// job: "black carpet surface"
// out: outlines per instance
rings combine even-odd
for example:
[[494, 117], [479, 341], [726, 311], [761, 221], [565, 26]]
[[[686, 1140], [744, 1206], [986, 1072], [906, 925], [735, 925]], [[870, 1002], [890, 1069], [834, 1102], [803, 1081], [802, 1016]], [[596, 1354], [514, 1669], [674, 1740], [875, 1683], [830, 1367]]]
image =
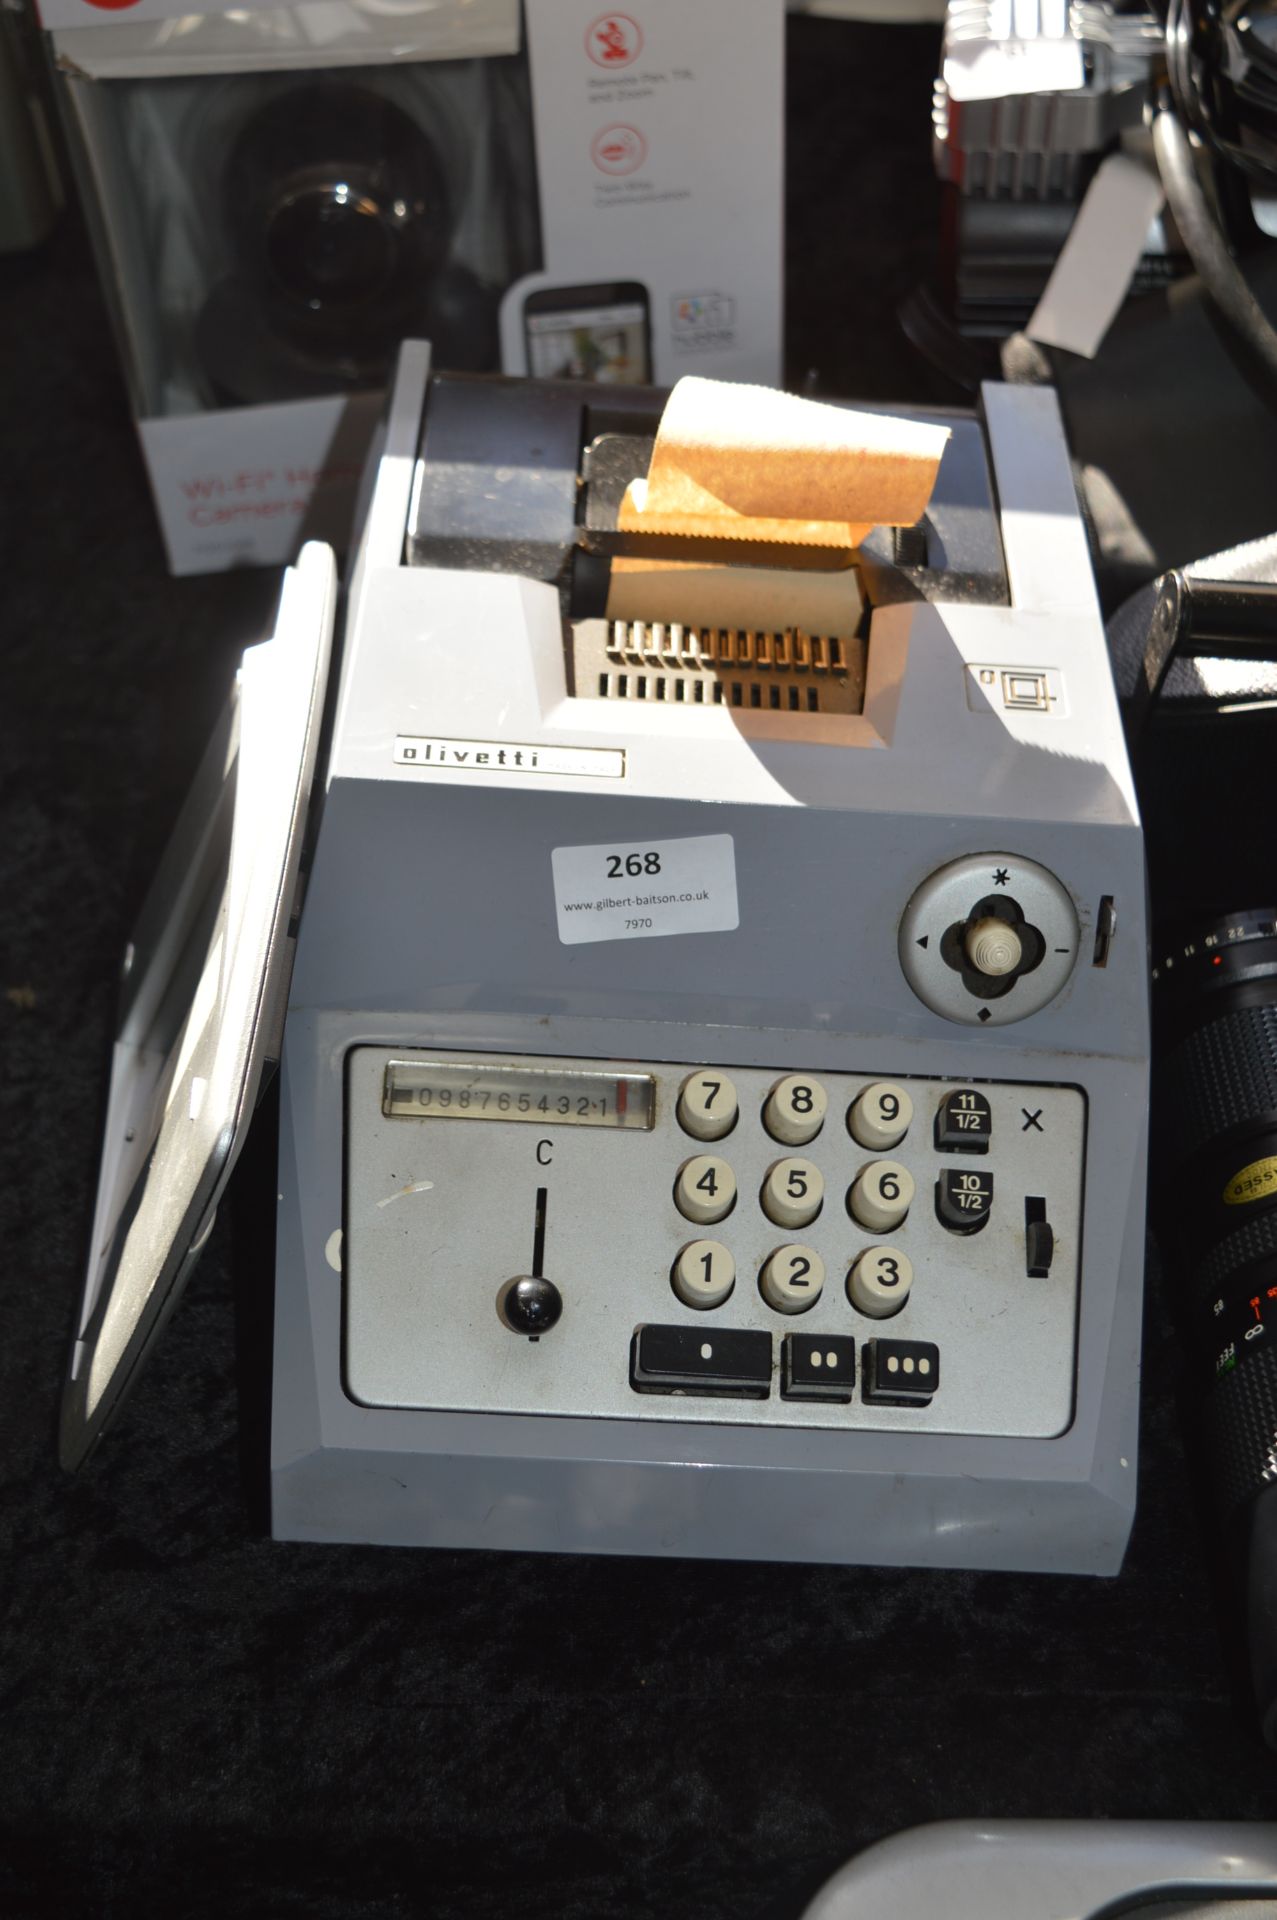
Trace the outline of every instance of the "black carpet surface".
[[[254, 573], [174, 582], [167, 576], [84, 237], [73, 220], [39, 256], [0, 263], [4, 494], [0, 512], [0, 1033], [0, 1912], [7, 1916], [375, 1916], [794, 1920], [820, 1881], [857, 1848], [907, 1825], [947, 1816], [1277, 1817], [1277, 1766], [1245, 1719], [1175, 1406], [1178, 1354], [1155, 1273], [1150, 1280], [1139, 1515], [1125, 1569], [1115, 1581], [282, 1546], [265, 1537], [265, 1400], [274, 1175], [267, 1108], [195, 1281], [117, 1427], [79, 1479], [54, 1465], [56, 1407], [89, 1230], [119, 954], [239, 648], [261, 631], [275, 583]], [[927, 256], [934, 208], [925, 135], [933, 36], [807, 25], [791, 61], [790, 368], [834, 391], [907, 395], [905, 360], [887, 321]]]

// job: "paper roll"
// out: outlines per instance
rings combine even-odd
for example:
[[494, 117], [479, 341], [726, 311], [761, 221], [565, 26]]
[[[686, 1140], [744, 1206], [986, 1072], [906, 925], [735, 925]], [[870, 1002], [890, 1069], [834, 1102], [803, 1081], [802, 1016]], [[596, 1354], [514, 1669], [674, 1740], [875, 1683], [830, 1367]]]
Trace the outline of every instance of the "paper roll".
[[914, 525], [926, 510], [949, 431], [942, 427], [808, 401], [770, 389], [689, 377], [676, 383], [662, 416], [646, 481], [631, 482], [622, 502], [617, 525], [626, 531], [777, 542], [851, 549], [873, 525]]

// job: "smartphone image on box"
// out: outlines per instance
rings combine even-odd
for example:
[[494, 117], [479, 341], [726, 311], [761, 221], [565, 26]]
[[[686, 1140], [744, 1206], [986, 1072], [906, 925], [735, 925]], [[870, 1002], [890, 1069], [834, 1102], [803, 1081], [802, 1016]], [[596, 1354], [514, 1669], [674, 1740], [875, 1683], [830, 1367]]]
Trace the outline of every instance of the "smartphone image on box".
[[533, 377], [611, 383], [646, 384], [652, 379], [648, 290], [638, 281], [542, 288], [526, 295], [523, 310], [527, 371]]

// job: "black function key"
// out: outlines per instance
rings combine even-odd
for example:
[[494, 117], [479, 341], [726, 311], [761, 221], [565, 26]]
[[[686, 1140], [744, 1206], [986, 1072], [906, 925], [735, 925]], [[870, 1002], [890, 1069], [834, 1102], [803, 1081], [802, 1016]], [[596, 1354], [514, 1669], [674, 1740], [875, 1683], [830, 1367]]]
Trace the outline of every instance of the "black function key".
[[939, 1220], [951, 1232], [966, 1234], [977, 1232], [986, 1224], [991, 1210], [993, 1197], [993, 1176], [991, 1171], [944, 1168], [936, 1184], [936, 1209]]
[[907, 1406], [927, 1406], [939, 1387], [939, 1350], [934, 1343], [913, 1341], [877, 1339], [866, 1342], [862, 1351], [863, 1399], [868, 1404]]
[[785, 1336], [782, 1345], [782, 1398], [791, 1401], [846, 1403], [852, 1400], [855, 1382], [855, 1340], [849, 1336], [796, 1333]]
[[991, 1105], [985, 1095], [974, 1089], [966, 1088], [953, 1090], [943, 1098], [937, 1113], [935, 1125], [935, 1142], [937, 1149], [943, 1151], [982, 1154], [988, 1153], [992, 1129]]
[[1045, 1278], [1049, 1276], [1054, 1253], [1054, 1232], [1047, 1218], [1045, 1199], [1041, 1196], [1025, 1196], [1025, 1211], [1026, 1274], [1031, 1278]]
[[656, 1324], [638, 1326], [632, 1340], [630, 1382], [636, 1392], [763, 1398], [770, 1395], [773, 1361], [771, 1334], [762, 1331]]

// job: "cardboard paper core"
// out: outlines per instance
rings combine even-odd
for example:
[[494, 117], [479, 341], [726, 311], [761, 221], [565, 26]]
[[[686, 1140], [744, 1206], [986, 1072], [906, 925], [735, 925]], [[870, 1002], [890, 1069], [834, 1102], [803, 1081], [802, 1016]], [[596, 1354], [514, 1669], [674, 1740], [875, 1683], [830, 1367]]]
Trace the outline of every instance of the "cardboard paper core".
[[676, 383], [662, 416], [646, 481], [632, 481], [622, 501], [617, 524], [625, 531], [853, 549], [873, 525], [914, 525], [926, 510], [948, 434], [947, 428], [805, 400], [770, 389], [690, 377]]
[[857, 630], [863, 605], [856, 567], [816, 572], [777, 568], [741, 567], [683, 562], [620, 556], [613, 560], [606, 612], [608, 620], [678, 623], [688, 627], [781, 633], [790, 630], [851, 640]]

